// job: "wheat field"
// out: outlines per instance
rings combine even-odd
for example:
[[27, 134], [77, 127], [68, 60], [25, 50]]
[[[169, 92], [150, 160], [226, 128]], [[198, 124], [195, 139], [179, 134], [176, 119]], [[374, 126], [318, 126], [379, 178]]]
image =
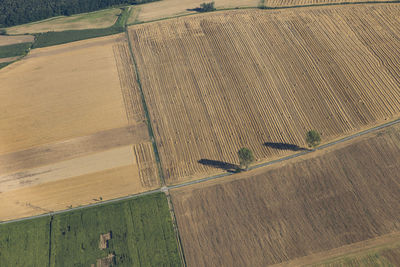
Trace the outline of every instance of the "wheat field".
[[203, 159], [238, 164], [236, 151], [243, 146], [250, 147], [258, 160], [267, 160], [287, 154], [292, 151], [279, 149], [281, 144], [305, 147], [304, 135], [310, 129], [317, 129], [325, 142], [399, 116], [400, 108], [400, 82], [399, 78], [400, 52], [400, 4], [301, 8], [272, 11], [253, 10], [220, 12], [134, 26], [128, 29], [137, 63], [140, 78], [152, 122], [166, 180], [172, 184], [222, 171], [197, 162]]

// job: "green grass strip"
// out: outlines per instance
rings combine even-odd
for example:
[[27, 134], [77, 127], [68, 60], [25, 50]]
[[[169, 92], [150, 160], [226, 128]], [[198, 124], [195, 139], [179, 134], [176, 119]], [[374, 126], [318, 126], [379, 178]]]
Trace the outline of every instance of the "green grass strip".
[[16, 44], [4, 46], [0, 46], [0, 58], [14, 57], [18, 56], [22, 56], [28, 53], [30, 46], [31, 48], [31, 43], [18, 43], [20, 44]]

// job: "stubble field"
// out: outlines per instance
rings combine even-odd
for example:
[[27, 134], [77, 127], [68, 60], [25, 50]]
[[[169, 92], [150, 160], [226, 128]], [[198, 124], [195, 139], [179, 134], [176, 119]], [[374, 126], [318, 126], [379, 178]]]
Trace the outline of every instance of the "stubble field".
[[[388, 0], [268, 0], [264, 0], [264, 5], [268, 7], [282, 7], [293, 6], [314, 5], [332, 4], [341, 3], [355, 3], [376, 2], [388, 2]], [[390, 1], [396, 1], [394, 0], [389, 0]]]
[[177, 183], [196, 177], [206, 176], [222, 170], [198, 162], [211, 162], [238, 164], [237, 151], [242, 146], [249, 147], [260, 160], [276, 158], [291, 152], [284, 148], [286, 144], [300, 150], [305, 144], [304, 135], [311, 128], [320, 132], [325, 142], [398, 116], [400, 111], [400, 81], [399, 76], [400, 52], [400, 22], [397, 18], [400, 13], [400, 4], [303, 8], [274, 11], [249, 10], [221, 12], [133, 26], [129, 30], [144, 93], [152, 122], [166, 180], [170, 184]]
[[[264, 266], [282, 263], [282, 266], [303, 266], [304, 263], [317, 262], [319, 256], [323, 259], [336, 254], [328, 251], [365, 240], [365, 249], [377, 244], [382, 245], [399, 240], [400, 222], [400, 174], [400, 126], [393, 126], [377, 133], [348, 142], [328, 150], [318, 151], [285, 163], [233, 176], [223, 181], [214, 181], [199, 185], [172, 190], [171, 193], [185, 255], [188, 265], [205, 266]], [[290, 265], [290, 260], [308, 255], [313, 256], [312, 260], [298, 261]], [[366, 257], [355, 254], [351, 256], [355, 262], [360, 262]], [[357, 251], [352, 247], [346, 247], [341, 253]], [[396, 264], [396, 249], [393, 249], [392, 261]], [[375, 240], [369, 244], [369, 239], [382, 237], [382, 240]], [[359, 243], [357, 248], [363, 248], [363, 244]], [[325, 251], [326, 255], [317, 255]]]
[[128, 46], [124, 34], [40, 49], [35, 49], [26, 58], [1, 70], [0, 79], [5, 86], [0, 87], [1, 103], [0, 112], [0, 220], [8, 220], [105, 200], [154, 189], [159, 186], [158, 174], [152, 145], [150, 141], [144, 115], [139, 91]]

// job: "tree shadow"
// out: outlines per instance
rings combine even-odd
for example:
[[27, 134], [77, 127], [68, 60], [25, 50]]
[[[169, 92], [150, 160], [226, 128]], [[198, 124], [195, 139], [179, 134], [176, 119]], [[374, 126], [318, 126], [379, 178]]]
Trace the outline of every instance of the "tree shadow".
[[309, 149], [301, 147], [300, 147], [297, 145], [285, 143], [277, 143], [271, 142], [267, 142], [263, 144], [268, 147], [270, 147], [276, 149], [283, 150], [300, 151], [308, 151]]
[[203, 12], [203, 10], [199, 7], [195, 7], [197, 8], [191, 8], [185, 9], [188, 11]]
[[208, 166], [220, 169], [222, 169], [228, 172], [235, 173], [239, 172], [240, 170], [239, 166], [238, 165], [225, 162], [221, 161], [206, 159], [202, 159], [197, 162], [199, 163]]

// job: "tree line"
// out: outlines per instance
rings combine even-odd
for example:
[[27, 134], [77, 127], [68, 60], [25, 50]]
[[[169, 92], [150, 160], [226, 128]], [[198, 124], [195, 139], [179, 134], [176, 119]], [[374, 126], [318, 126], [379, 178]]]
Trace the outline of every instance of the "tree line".
[[60, 15], [68, 16], [74, 14], [95, 11], [108, 8], [113, 6], [138, 4], [148, 2], [157, 1], [155, 0], [0, 0], [0, 27], [7, 27], [31, 22], [41, 20]]

